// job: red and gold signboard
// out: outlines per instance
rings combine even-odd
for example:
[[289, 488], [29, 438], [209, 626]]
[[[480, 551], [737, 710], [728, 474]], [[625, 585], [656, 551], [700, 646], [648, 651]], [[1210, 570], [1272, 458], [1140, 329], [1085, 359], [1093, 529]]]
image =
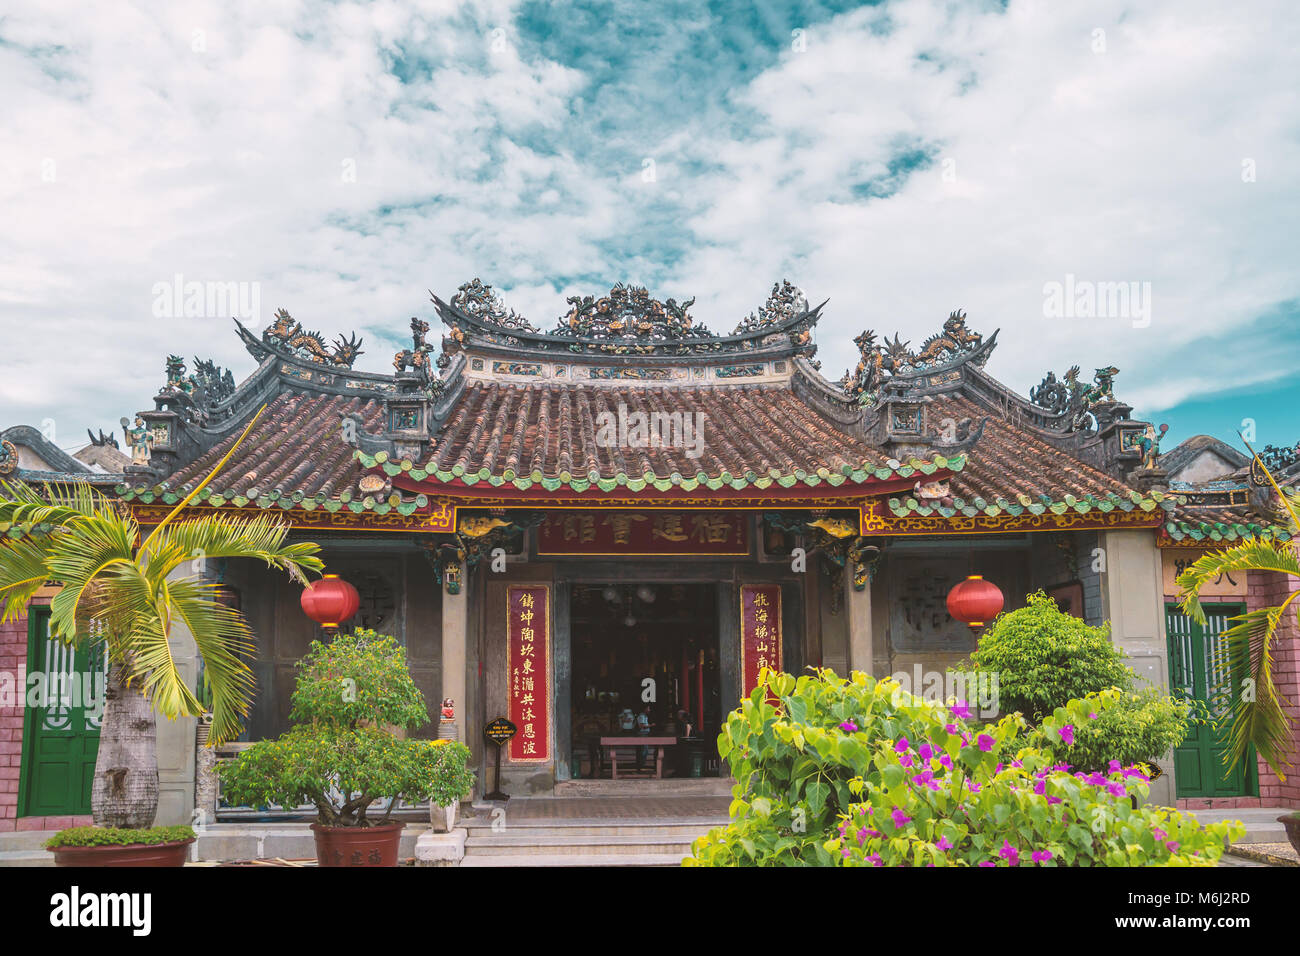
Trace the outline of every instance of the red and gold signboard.
[[749, 551], [747, 514], [737, 511], [594, 511], [577, 510], [549, 514], [538, 529], [538, 555], [747, 555]]
[[509, 742], [509, 758], [517, 762], [546, 762], [551, 759], [549, 713], [550, 689], [550, 667], [549, 656], [551, 625], [549, 585], [512, 585], [507, 588], [507, 645], [508, 719], [520, 729]]
[[740, 635], [742, 696], [747, 698], [757, 685], [760, 671], [765, 666], [779, 671], [782, 667], [781, 590], [779, 585], [742, 585], [740, 603], [741, 631]]

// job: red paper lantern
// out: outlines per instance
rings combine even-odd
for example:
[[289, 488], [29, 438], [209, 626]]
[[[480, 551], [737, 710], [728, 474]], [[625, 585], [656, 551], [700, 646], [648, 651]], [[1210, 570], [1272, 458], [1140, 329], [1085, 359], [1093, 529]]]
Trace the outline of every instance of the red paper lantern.
[[328, 629], [334, 628], [354, 615], [359, 607], [359, 595], [355, 587], [335, 574], [325, 574], [322, 579], [307, 586], [301, 594], [301, 605], [307, 616]]
[[973, 628], [982, 626], [993, 619], [1003, 609], [1004, 601], [1002, 593], [997, 586], [978, 575], [971, 575], [965, 580], [954, 586], [947, 596], [946, 605], [951, 616]]

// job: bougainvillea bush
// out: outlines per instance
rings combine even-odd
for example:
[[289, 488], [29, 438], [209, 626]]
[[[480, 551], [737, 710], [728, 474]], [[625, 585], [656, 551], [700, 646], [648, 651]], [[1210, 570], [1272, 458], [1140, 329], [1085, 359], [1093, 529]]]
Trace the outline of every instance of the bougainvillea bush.
[[1199, 824], [1193, 816], [1144, 804], [1147, 780], [1137, 768], [1112, 765], [1105, 773], [1073, 771], [1057, 755], [1072, 744], [1081, 726], [1115, 706], [1116, 694], [1100, 694], [1059, 707], [1032, 731], [1018, 713], [978, 727], [964, 705], [931, 702], [902, 691], [895, 680], [879, 681], [855, 671], [847, 681], [826, 670], [799, 677], [765, 671], [755, 692], [728, 716], [718, 746], [737, 782], [728, 825], [697, 839], [686, 865], [735, 866], [790, 865], [1124, 866], [1214, 865], [1228, 840], [1244, 833], [1240, 823]]

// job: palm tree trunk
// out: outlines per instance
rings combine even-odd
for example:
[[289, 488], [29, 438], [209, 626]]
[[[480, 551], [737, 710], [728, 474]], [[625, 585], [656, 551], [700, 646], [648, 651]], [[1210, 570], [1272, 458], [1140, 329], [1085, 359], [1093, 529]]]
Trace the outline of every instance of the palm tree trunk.
[[156, 719], [150, 702], [136, 689], [126, 685], [121, 665], [112, 664], [105, 689], [105, 707], [91, 799], [94, 825], [105, 827], [147, 828], [152, 826], [157, 813], [159, 798], [156, 740]]

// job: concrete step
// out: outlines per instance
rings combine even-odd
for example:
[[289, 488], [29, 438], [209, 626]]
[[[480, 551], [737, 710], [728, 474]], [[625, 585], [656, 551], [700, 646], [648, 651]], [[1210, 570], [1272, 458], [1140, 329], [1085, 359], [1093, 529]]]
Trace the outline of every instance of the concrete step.
[[478, 838], [466, 841], [466, 856], [537, 854], [543, 855], [564, 854], [582, 855], [603, 854], [637, 855], [642, 854], [689, 853], [690, 841], [679, 837], [627, 836], [563, 836], [535, 837], [524, 835], [499, 835], [494, 838]]
[[463, 867], [678, 867], [684, 855], [657, 853], [636, 855], [630, 854], [529, 854], [494, 856], [467, 856], [460, 862]]
[[1278, 816], [1290, 812], [1288, 808], [1276, 807], [1267, 808], [1206, 809], [1182, 811], [1193, 815], [1203, 824], [1228, 820], [1238, 820], [1245, 824], [1247, 832], [1243, 839], [1234, 842], [1242, 844], [1267, 843], [1286, 843], [1287, 839], [1283, 824], [1277, 821]]
[[715, 778], [627, 779], [629, 780], [581, 779], [555, 782], [554, 793], [555, 797], [620, 797], [677, 796], [731, 796], [735, 781], [729, 778]]
[[43, 849], [7, 850], [0, 851], [0, 867], [53, 867], [55, 863], [53, 854]]
[[507, 821], [504, 829], [495, 829], [486, 824], [459, 825], [466, 827], [469, 840], [476, 843], [482, 840], [491, 840], [507, 836], [517, 836], [526, 840], [555, 838], [566, 840], [594, 837], [670, 838], [689, 842], [728, 821], [723, 819], [714, 821], [686, 822], [659, 824], [650, 821], [623, 822], [615, 825], [601, 825], [586, 823], [569, 825], [556, 821], [541, 823], [522, 822], [515, 825]]
[[[204, 862], [278, 858], [291, 859], [314, 859], [316, 855], [314, 836], [308, 824], [237, 824], [221, 823], [209, 825], [196, 833], [197, 839], [193, 849], [191, 859]], [[430, 826], [426, 823], [422, 825], [408, 824], [402, 832], [398, 855], [401, 860], [413, 856], [416, 838]]]
[[57, 830], [28, 830], [26, 831], [13, 831], [0, 833], [0, 852], [13, 851], [41, 850], [44, 842], [58, 832]]

